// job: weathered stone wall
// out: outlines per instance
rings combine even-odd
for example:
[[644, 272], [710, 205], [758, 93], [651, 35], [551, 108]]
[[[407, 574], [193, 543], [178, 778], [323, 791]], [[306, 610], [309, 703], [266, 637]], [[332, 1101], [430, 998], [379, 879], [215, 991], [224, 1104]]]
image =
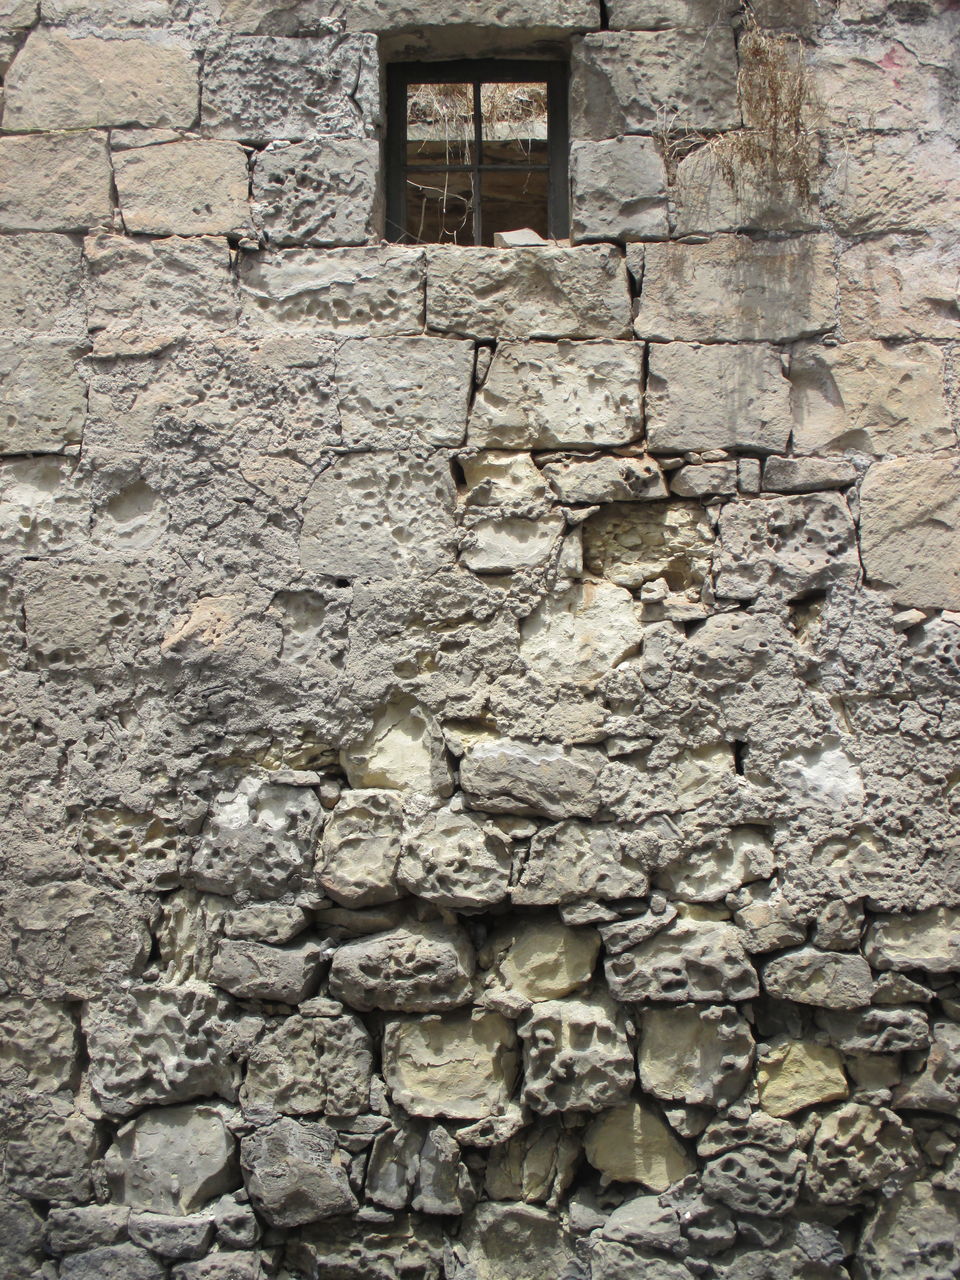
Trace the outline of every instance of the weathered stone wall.
[[[945, 1280], [960, 1274], [960, 458], [957, 451], [960, 242], [960, 9], [948, 0], [800, 0], [755, 5], [761, 23], [799, 36], [810, 79], [785, 144], [749, 60], [767, 47], [791, 84], [794, 51], [751, 34], [735, 0], [410, 0], [0, 0], [0, 399], [4, 804], [0, 1273], [11, 1280], [691, 1280]], [[574, 245], [507, 250], [381, 244], [381, 57], [406, 49], [460, 54], [559, 46], [570, 45]]]

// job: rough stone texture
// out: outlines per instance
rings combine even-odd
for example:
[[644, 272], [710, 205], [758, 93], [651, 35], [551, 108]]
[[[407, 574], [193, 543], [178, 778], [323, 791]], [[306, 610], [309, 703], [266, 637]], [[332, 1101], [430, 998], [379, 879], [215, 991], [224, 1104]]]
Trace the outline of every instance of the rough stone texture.
[[602, 1004], [571, 1000], [539, 1000], [518, 1024], [524, 1052], [524, 1081], [522, 1102], [542, 1114], [571, 1111], [598, 1111], [627, 1099], [635, 1080], [633, 1062], [624, 1027], [618, 1024], [615, 1010]]
[[191, 1213], [218, 1195], [235, 1189], [240, 1183], [235, 1141], [226, 1124], [229, 1115], [221, 1108], [199, 1105], [160, 1108], [142, 1113], [119, 1130], [114, 1145], [105, 1156], [105, 1169], [115, 1199], [135, 1209], [161, 1213]]
[[757, 1075], [761, 1107], [771, 1115], [783, 1117], [809, 1106], [846, 1098], [848, 1087], [840, 1056], [835, 1051], [812, 1042], [786, 1041], [772, 1046], [764, 1053]]
[[863, 240], [846, 248], [839, 259], [840, 322], [845, 340], [916, 338], [921, 339], [955, 339], [960, 331], [960, 287], [957, 282], [960, 248], [950, 237], [894, 235]]
[[613, 239], [630, 241], [660, 238], [668, 235], [667, 182], [664, 162], [652, 138], [622, 137], [600, 142], [575, 141], [570, 151], [573, 238], [583, 241]]
[[504, 1109], [512, 1093], [518, 1070], [518, 1054], [512, 1025], [498, 1014], [486, 1013], [471, 1017], [470, 1013], [387, 1022], [384, 1039], [384, 1077], [393, 1100], [411, 1114], [421, 1116], [445, 1116], [455, 1119], [477, 1120], [495, 1115]]
[[653, 1109], [641, 1103], [633, 1102], [615, 1108], [591, 1123], [585, 1136], [585, 1151], [590, 1164], [610, 1181], [638, 1183], [653, 1191], [662, 1192], [688, 1174], [693, 1169], [693, 1162], [681, 1142]]
[[257, 155], [253, 170], [253, 215], [269, 242], [280, 246], [365, 244], [374, 239], [379, 204], [378, 187], [379, 147], [373, 139], [327, 138], [297, 144], [273, 143]]
[[660, 1000], [679, 1003], [690, 1000], [712, 1002], [728, 999], [748, 999], [759, 990], [757, 977], [743, 950], [738, 931], [728, 924], [709, 921], [681, 920], [654, 934], [652, 938], [606, 959], [607, 979], [615, 995], [622, 1000]]
[[0, 138], [0, 231], [75, 231], [109, 223], [112, 215], [110, 192], [111, 174], [104, 135], [89, 133], [42, 134]]
[[354, 1210], [357, 1202], [351, 1191], [333, 1130], [323, 1124], [282, 1117], [241, 1141], [241, 1160], [247, 1179], [247, 1188], [254, 1204], [273, 1227], [296, 1227]]
[[733, 1006], [703, 1006], [691, 1005], [664, 1010], [651, 1008], [642, 1014], [638, 1066], [639, 1079], [643, 1088], [662, 1100], [682, 1102], [688, 1106], [717, 1105], [738, 1096], [748, 1078], [753, 1059], [754, 1043], [749, 1026]]
[[235, 144], [212, 141], [183, 141], [128, 149], [114, 154], [113, 168], [123, 222], [128, 232], [183, 236], [241, 234], [250, 230], [247, 162], [245, 152]]
[[474, 966], [472, 949], [466, 936], [443, 926], [423, 925], [417, 930], [404, 928], [345, 944], [338, 949], [331, 965], [329, 984], [331, 993], [350, 1007], [364, 1011], [378, 1008], [392, 1011], [429, 1012], [454, 1008], [469, 1001], [471, 993], [470, 981]]

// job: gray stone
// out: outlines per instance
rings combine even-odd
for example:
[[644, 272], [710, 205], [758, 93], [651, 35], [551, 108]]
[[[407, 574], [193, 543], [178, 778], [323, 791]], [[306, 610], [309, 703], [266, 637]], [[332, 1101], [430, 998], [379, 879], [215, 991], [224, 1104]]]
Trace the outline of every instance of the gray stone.
[[403, 824], [400, 798], [395, 792], [373, 789], [342, 792], [337, 806], [327, 823], [317, 853], [317, 878], [325, 893], [344, 906], [365, 907], [397, 899], [401, 895], [395, 880], [397, 863], [401, 853]]
[[570, 154], [572, 211], [571, 236], [578, 241], [609, 240], [632, 241], [666, 237], [669, 233], [667, 210], [667, 180], [664, 162], [653, 138], [621, 136], [607, 141], [573, 141]]
[[284, 948], [275, 947], [253, 942], [243, 942], [226, 939], [220, 943], [210, 971], [210, 980], [235, 996], [246, 999], [281, 1001], [290, 1004], [297, 1004], [312, 993], [318, 980], [321, 966], [327, 953], [322, 945], [308, 941]]
[[315, 999], [302, 1004], [299, 1016], [285, 1018], [260, 1038], [250, 1052], [240, 1098], [245, 1107], [267, 1107], [283, 1114], [302, 1115], [321, 1113], [328, 1117], [348, 1117], [362, 1114], [368, 1103], [372, 1071], [372, 1055], [369, 1035], [360, 1020], [333, 1000]]
[[918, 1165], [919, 1156], [911, 1129], [890, 1110], [850, 1103], [829, 1113], [820, 1123], [811, 1151], [805, 1181], [806, 1191], [821, 1203], [848, 1205], [878, 1190], [891, 1194]]
[[565, 749], [554, 744], [537, 744], [507, 739], [479, 742], [468, 750], [461, 764], [461, 784], [470, 807], [494, 813], [533, 813], [552, 818], [591, 817], [599, 805], [597, 786], [602, 760], [598, 753], [584, 748]]
[[0, 454], [19, 454], [61, 451], [66, 445], [80, 443], [86, 416], [86, 391], [76, 367], [79, 352], [58, 342], [50, 342], [34, 336], [32, 341], [0, 344]]
[[81, 249], [68, 236], [45, 233], [0, 236], [0, 330], [8, 340], [15, 335], [21, 338], [41, 333], [76, 346], [87, 343], [87, 330], [81, 283]]
[[477, 1120], [502, 1115], [513, 1093], [518, 1073], [518, 1054], [514, 1025], [497, 1013], [470, 1011], [437, 1016], [386, 1020], [383, 1044], [383, 1076], [394, 1103], [414, 1116], [443, 1116], [459, 1120]]
[[350, 1187], [334, 1131], [324, 1124], [298, 1121], [285, 1117], [276, 1120], [246, 1137], [241, 1141], [241, 1159], [251, 1200], [271, 1226], [285, 1228], [294, 1227], [355, 1211], [357, 1203]]
[[541, 470], [562, 503], [587, 504], [617, 501], [654, 501], [668, 496], [663, 474], [655, 460], [647, 457], [621, 456], [580, 459], [574, 455], [546, 463]]
[[60, 1265], [59, 1275], [67, 1280], [165, 1280], [166, 1268], [146, 1250], [129, 1243], [99, 1247], [84, 1253], [70, 1254]]
[[617, 999], [623, 1001], [660, 1000], [675, 1003], [694, 1001], [709, 1003], [753, 998], [760, 990], [757, 976], [745, 953], [739, 932], [734, 926], [722, 922], [680, 919], [636, 946], [607, 958], [605, 965], [608, 984]]
[[442, 809], [427, 815], [408, 835], [397, 869], [397, 883], [409, 892], [439, 906], [461, 911], [480, 911], [496, 905], [508, 896], [512, 858], [509, 847], [491, 825], [478, 820], [469, 814]]
[[246, 153], [234, 143], [211, 140], [192, 140], [125, 149], [113, 155], [113, 168], [123, 222], [127, 232], [166, 235], [241, 235], [252, 230], [248, 198], [249, 179]]
[[123, 1241], [127, 1234], [127, 1223], [131, 1210], [126, 1206], [106, 1204], [102, 1205], [68, 1206], [52, 1207], [44, 1225], [44, 1240], [50, 1252], [56, 1256], [88, 1250], [101, 1245], [111, 1245]]
[[840, 319], [846, 341], [907, 338], [932, 339], [955, 338], [960, 331], [958, 268], [960, 264], [960, 248], [947, 232], [923, 237], [895, 235], [867, 239], [847, 247], [839, 258]]
[[572, 1255], [556, 1218], [538, 1206], [485, 1203], [478, 1206], [465, 1218], [461, 1236], [470, 1265], [478, 1280], [539, 1280], [546, 1275], [561, 1276]]
[[765, 462], [763, 472], [763, 491], [785, 493], [802, 493], [847, 488], [857, 479], [857, 473], [852, 463], [844, 460], [805, 458], [770, 458]]
[[93, 133], [61, 133], [0, 138], [0, 231], [77, 231], [110, 222], [112, 215], [110, 192], [111, 174], [104, 136]]
[[524, 1079], [521, 1101], [541, 1114], [573, 1111], [597, 1112], [625, 1101], [635, 1085], [635, 1071], [624, 1024], [611, 1002], [572, 999], [539, 1001], [519, 1019], [518, 1028], [523, 1045]]
[[614, 825], [592, 825], [577, 821], [567, 821], [540, 829], [531, 841], [529, 854], [523, 863], [511, 896], [515, 904], [523, 906], [555, 905], [584, 899], [615, 900], [644, 897], [649, 887], [649, 868], [656, 852], [656, 841], [641, 831], [633, 831]]
[[889, 1277], [909, 1277], [913, 1280], [947, 1280], [960, 1266], [960, 1248], [956, 1228], [960, 1207], [960, 1196], [933, 1188], [928, 1182], [919, 1181], [911, 1184], [890, 1199], [881, 1199], [868, 1220], [860, 1241], [854, 1271], [857, 1280], [885, 1280]]
[[749, 1078], [754, 1054], [754, 1042], [748, 1022], [731, 1006], [690, 1006], [643, 1010], [640, 1021], [641, 1035], [638, 1053], [638, 1071], [642, 1088], [664, 1101], [681, 1102], [688, 1106], [716, 1106], [732, 1102], [743, 1090]]
[[181, 1216], [147, 1213], [132, 1213], [129, 1220], [129, 1234], [133, 1242], [164, 1258], [179, 1260], [197, 1259], [205, 1255], [213, 1240], [215, 1228], [213, 1217], [209, 1215]]
[[145, 1111], [121, 1128], [105, 1158], [105, 1168], [115, 1200], [136, 1210], [165, 1214], [188, 1214], [196, 1212], [212, 1199], [241, 1185], [235, 1141], [226, 1124], [231, 1114], [224, 1108], [201, 1104], [166, 1107]]
[[363, 1011], [378, 1009], [406, 1012], [430, 1012], [455, 1008], [468, 1002], [471, 996], [470, 979], [475, 968], [473, 950], [465, 933], [446, 925], [425, 923], [415, 927], [406, 927], [342, 945], [334, 953], [330, 968], [329, 983], [331, 993], [350, 1007]]
[[764, 987], [771, 995], [828, 1009], [857, 1009], [869, 1004], [874, 986], [869, 965], [861, 957], [835, 952], [826, 952], [807, 947], [784, 954], [766, 963], [763, 970]]
[[326, 138], [295, 144], [271, 143], [254, 161], [252, 189], [254, 218], [270, 243], [283, 247], [301, 245], [338, 246], [367, 244], [377, 238], [380, 208], [379, 177], [380, 146], [373, 138]]

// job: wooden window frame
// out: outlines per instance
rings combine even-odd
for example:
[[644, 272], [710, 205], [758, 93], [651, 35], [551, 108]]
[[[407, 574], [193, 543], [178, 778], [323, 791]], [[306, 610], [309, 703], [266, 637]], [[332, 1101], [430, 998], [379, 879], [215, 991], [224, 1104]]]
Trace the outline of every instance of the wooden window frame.
[[483, 163], [482, 119], [479, 104], [482, 83], [545, 83], [547, 87], [547, 166], [548, 180], [548, 237], [561, 240], [569, 236], [569, 195], [568, 162], [569, 145], [568, 94], [569, 69], [566, 63], [554, 60], [491, 58], [428, 62], [389, 63], [386, 69], [387, 101], [386, 167], [386, 240], [399, 243], [415, 243], [406, 230], [407, 120], [407, 91], [410, 84], [459, 83], [473, 84], [474, 144], [470, 165], [437, 167], [471, 173], [475, 190], [481, 190], [481, 200], [473, 200], [473, 247], [482, 245], [482, 183], [478, 180], [483, 172], [519, 168], [515, 165]]

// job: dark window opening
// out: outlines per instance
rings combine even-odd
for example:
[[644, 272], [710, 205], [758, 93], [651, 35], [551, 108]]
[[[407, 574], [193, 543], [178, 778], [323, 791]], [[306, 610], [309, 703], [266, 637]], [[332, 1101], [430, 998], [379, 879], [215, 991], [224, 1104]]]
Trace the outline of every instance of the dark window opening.
[[495, 233], [528, 228], [549, 239], [568, 236], [567, 139], [567, 67], [561, 62], [501, 60], [393, 64], [387, 68], [387, 239], [408, 243], [444, 243], [462, 245], [492, 245]]

